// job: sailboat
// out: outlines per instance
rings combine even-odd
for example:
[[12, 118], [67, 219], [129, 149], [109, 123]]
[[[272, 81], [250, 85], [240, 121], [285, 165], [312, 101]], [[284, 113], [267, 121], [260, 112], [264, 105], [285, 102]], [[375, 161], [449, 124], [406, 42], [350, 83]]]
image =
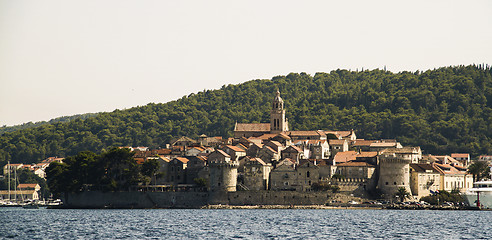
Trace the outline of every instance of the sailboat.
[[11, 181], [10, 183], [11, 178], [10, 173], [11, 175], [11, 168], [10, 161], [8, 161], [8, 166], [7, 164], [8, 170], [8, 199], [1, 202], [0, 206], [7, 207], [12, 207], [17, 206], [17, 204], [12, 202], [11, 199]]

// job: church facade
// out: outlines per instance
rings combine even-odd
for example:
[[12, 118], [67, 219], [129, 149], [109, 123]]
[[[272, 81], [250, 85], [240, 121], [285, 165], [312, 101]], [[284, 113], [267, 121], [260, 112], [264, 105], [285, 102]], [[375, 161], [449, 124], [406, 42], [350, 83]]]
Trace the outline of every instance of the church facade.
[[244, 138], [254, 137], [258, 137], [267, 134], [280, 134], [278, 133], [289, 131], [288, 120], [285, 116], [284, 100], [280, 97], [280, 93], [277, 89], [276, 95], [272, 103], [272, 107], [270, 117], [270, 123], [236, 123], [234, 130], [234, 137], [237, 138], [246, 137]]

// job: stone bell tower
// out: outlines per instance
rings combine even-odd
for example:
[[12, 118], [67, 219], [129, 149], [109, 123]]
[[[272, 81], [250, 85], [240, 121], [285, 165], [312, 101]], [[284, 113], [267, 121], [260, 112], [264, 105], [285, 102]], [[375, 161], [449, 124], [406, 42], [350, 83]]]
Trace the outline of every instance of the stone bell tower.
[[278, 133], [286, 131], [289, 131], [288, 125], [288, 121], [285, 116], [284, 102], [282, 98], [281, 99], [279, 90], [277, 90], [276, 95], [272, 103], [271, 117], [270, 124], [270, 132], [273, 133]]

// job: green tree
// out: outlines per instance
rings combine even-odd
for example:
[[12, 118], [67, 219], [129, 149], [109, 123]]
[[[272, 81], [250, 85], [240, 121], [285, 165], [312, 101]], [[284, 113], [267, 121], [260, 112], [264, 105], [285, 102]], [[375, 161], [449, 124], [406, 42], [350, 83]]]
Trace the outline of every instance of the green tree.
[[490, 174], [490, 168], [488, 162], [484, 161], [475, 161], [475, 162], [471, 164], [468, 168], [468, 173], [472, 174], [473, 176], [474, 182], [477, 181], [482, 180], [480, 179], [487, 178]]
[[[147, 177], [151, 180], [157, 178], [157, 172], [159, 168], [159, 162], [155, 159], [149, 159], [143, 163], [141, 167], [141, 171], [142, 175]], [[150, 182], [147, 179], [146, 183]]]
[[396, 197], [399, 198], [400, 202], [402, 202], [406, 199], [410, 197], [410, 193], [406, 190], [407, 189], [403, 187], [399, 187], [397, 190], [397, 192], [395, 194]]

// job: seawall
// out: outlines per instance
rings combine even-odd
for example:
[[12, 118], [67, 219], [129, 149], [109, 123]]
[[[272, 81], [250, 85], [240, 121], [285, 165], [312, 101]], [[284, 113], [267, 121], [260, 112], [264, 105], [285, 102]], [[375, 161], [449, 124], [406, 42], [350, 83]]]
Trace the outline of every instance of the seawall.
[[238, 206], [241, 205], [323, 205], [334, 198], [334, 194], [327, 192], [306, 192], [284, 191], [255, 191], [219, 192], [142, 192], [138, 191], [130, 192], [110, 192], [88, 191], [77, 193], [66, 193], [62, 199], [64, 203], [63, 207], [68, 208], [198, 208], [209, 205], [218, 204]]

